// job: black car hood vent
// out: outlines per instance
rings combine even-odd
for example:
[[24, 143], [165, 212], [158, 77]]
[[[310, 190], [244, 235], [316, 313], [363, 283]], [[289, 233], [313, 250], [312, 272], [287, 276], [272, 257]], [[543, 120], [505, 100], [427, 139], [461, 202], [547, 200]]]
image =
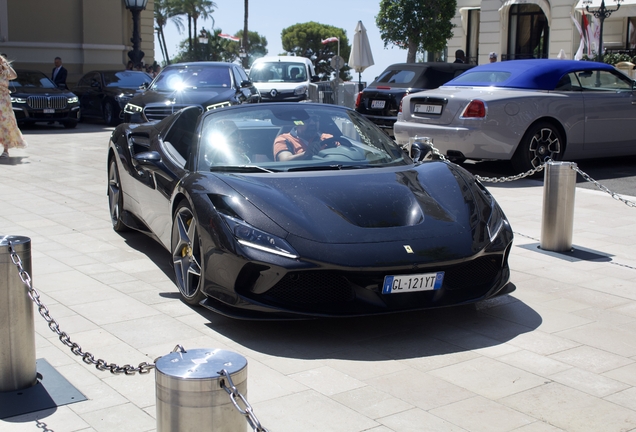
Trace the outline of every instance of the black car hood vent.
[[457, 180], [441, 162], [438, 169], [428, 170], [413, 169], [397, 170], [390, 169], [372, 170], [368, 173], [340, 172], [336, 174], [315, 173], [295, 176], [290, 173], [247, 176], [232, 174], [219, 176], [227, 183], [290, 234], [315, 241], [345, 243], [352, 241], [365, 242], [408, 240], [414, 237], [423, 238], [441, 237], [462, 233], [471, 236], [470, 212], [472, 197], [470, 193], [456, 193], [459, 186]]

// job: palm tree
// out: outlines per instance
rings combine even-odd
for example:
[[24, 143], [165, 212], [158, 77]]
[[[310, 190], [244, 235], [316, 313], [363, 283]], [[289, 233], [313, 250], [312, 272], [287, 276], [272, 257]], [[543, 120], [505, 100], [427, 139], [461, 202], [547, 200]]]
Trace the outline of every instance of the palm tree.
[[154, 17], [156, 26], [155, 29], [157, 31], [160, 48], [165, 62], [169, 64], [170, 63], [164, 31], [163, 30], [169, 19], [176, 24], [179, 33], [182, 33], [183, 29], [183, 25], [181, 17], [178, 14], [175, 8], [175, 0], [155, 0], [154, 7]]
[[174, 0], [178, 5], [179, 14], [183, 14], [187, 15], [188, 23], [188, 47], [191, 52], [193, 49], [193, 38], [196, 45], [196, 38], [198, 34], [197, 29], [197, 22], [199, 18], [205, 19], [212, 18], [212, 29], [214, 26], [214, 20], [212, 17], [212, 13], [217, 6], [212, 0]]

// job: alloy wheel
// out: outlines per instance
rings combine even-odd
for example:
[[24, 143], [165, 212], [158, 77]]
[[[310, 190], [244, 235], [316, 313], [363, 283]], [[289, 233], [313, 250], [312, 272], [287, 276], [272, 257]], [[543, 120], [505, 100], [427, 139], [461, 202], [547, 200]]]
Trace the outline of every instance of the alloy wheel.
[[173, 224], [172, 243], [172, 251], [176, 283], [185, 301], [190, 304], [197, 304], [204, 298], [200, 291], [201, 279], [201, 255], [196, 222], [191, 210], [187, 205], [182, 205], [176, 212]]

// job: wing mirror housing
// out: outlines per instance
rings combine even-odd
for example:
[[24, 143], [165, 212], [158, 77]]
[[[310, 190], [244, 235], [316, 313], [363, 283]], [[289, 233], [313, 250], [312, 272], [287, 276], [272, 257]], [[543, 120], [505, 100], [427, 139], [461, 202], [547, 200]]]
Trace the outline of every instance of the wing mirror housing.
[[316, 75], [312, 75], [310, 79], [310, 82], [315, 83], [320, 81], [320, 77]]

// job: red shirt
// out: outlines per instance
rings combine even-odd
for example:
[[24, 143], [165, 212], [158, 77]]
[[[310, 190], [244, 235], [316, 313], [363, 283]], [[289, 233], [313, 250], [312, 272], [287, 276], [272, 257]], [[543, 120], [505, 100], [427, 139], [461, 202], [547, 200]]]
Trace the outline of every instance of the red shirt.
[[[310, 141], [306, 141], [298, 136], [295, 129], [287, 133], [282, 134], [276, 137], [273, 147], [274, 160], [278, 160], [278, 154], [283, 151], [288, 151], [295, 155], [296, 154], [309, 151], [311, 145], [318, 140], [321, 141], [332, 138], [332, 135], [324, 133], [320, 135], [315, 135]], [[322, 150], [328, 146], [324, 145], [319, 148]]]

